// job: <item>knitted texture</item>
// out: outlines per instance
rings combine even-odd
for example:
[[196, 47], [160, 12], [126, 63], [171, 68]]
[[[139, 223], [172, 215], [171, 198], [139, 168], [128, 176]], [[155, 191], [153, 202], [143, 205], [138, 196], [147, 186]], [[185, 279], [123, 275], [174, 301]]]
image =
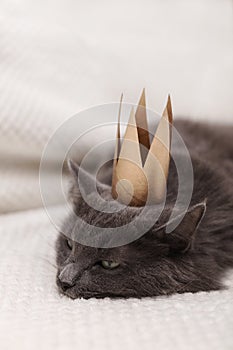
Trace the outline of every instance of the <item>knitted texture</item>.
[[56, 237], [56, 233], [42, 208], [32, 211], [8, 215], [0, 219], [1, 234], [0, 295], [1, 304], [0, 321], [0, 335], [1, 349], [31, 350], [50, 349], [60, 350], [67, 349], [97, 350], [102, 349], [165, 349], [194, 350], [219, 349], [229, 350], [233, 349], [233, 339], [232, 335], [233, 323], [233, 273], [226, 278], [229, 289], [219, 292], [174, 295], [170, 297], [147, 298], [139, 300], [134, 299], [124, 300], [97, 299], [83, 300], [71, 300], [64, 296], [59, 295], [55, 284], [54, 251], [54, 241]]

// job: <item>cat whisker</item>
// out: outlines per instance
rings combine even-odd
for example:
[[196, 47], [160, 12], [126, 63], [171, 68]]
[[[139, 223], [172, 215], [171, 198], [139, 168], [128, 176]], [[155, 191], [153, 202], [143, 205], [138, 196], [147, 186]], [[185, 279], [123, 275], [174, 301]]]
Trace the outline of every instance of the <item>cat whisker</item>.
[[56, 270], [57, 270], [57, 266], [49, 260], [48, 259], [44, 257], [38, 256], [38, 258], [39, 258], [50, 265], [51, 266]]
[[46, 239], [49, 237], [44, 235], [40, 233], [39, 234], [43, 239], [46, 244], [51, 248], [54, 250], [55, 246], [55, 242], [53, 238], [52, 240], [53, 243], [51, 243], [51, 239], [49, 240]]

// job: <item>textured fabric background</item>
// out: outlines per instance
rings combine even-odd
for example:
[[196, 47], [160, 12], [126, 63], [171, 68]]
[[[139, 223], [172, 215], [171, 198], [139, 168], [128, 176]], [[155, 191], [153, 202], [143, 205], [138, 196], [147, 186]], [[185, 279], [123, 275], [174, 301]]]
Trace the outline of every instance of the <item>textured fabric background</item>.
[[1, 259], [0, 270], [0, 338], [1, 349], [6, 350], [52, 349], [56, 350], [71, 349], [93, 350], [108, 349], [152, 349], [207, 350], [233, 350], [233, 273], [225, 280], [230, 289], [219, 292], [174, 295], [170, 297], [150, 298], [139, 300], [132, 299], [128, 300], [71, 300], [58, 294], [55, 285], [55, 269], [52, 265], [54, 261], [54, 250], [53, 245], [56, 234], [43, 209], [8, 215], [0, 219], [1, 236], [0, 255]]
[[[142, 86], [147, 88], [149, 107], [161, 112], [169, 91], [172, 97], [175, 115], [210, 121], [233, 122], [232, 86], [233, 68], [233, 13], [231, 0], [181, 1], [165, 0], [121, 0], [117, 1], [41, 0], [0, 0], [0, 238], [0, 346], [2, 350], [25, 349], [129, 349], [215, 349], [228, 350], [233, 349], [233, 273], [225, 279], [230, 288], [221, 292], [177, 295], [167, 298], [136, 300], [70, 300], [58, 294], [55, 285], [54, 244], [56, 233], [42, 207], [38, 177], [39, 164], [44, 147], [52, 134], [60, 124], [72, 115], [90, 106], [118, 100], [123, 89], [128, 102], [137, 102]], [[53, 168], [48, 166], [48, 181], [54, 181]], [[89, 139], [88, 148], [94, 140]]]
[[[232, 101], [233, 53], [233, 21], [232, 0], [199, 0], [191, 1], [173, 0], [99, 1], [95, 3], [91, 1], [59, 0], [41, 0], [37, 2], [28, 0], [0, 0], [0, 155], [1, 159], [0, 170], [0, 213], [41, 206], [41, 202], [38, 184], [38, 168], [43, 148], [53, 132], [66, 119], [83, 109], [95, 105], [119, 100], [120, 95], [123, 90], [127, 102], [137, 103], [142, 87], [146, 87], [149, 107], [161, 113], [168, 93], [172, 96], [174, 114], [211, 121], [232, 121], [233, 105]], [[108, 118], [115, 121], [115, 114]]]

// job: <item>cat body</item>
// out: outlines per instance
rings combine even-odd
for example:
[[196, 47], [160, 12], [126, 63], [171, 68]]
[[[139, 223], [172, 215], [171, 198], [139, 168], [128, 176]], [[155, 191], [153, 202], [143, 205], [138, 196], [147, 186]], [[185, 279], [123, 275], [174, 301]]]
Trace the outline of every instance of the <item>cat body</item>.
[[[206, 291], [217, 290], [223, 288], [222, 280], [226, 271], [233, 266], [233, 126], [207, 125], [178, 119], [174, 125], [183, 139], [189, 151], [193, 167], [194, 185], [190, 205], [182, 220], [172, 232], [167, 233], [166, 229], [177, 197], [177, 173], [175, 165], [171, 160], [169, 173], [165, 208], [157, 221], [145, 234], [131, 243], [111, 248], [97, 248], [83, 245], [77, 242], [80, 231], [74, 215], [66, 218], [56, 245], [58, 271], [57, 276], [57, 284], [60, 291], [71, 298], [110, 297], [142, 297], [164, 295], [176, 293]], [[72, 162], [71, 169], [73, 176], [73, 182], [70, 191], [70, 200], [73, 206], [74, 212], [84, 220], [95, 226], [106, 228], [111, 227], [118, 227], [136, 217], [141, 212], [141, 208], [129, 207], [117, 213], [111, 214], [99, 212], [92, 208], [82, 199], [77, 179], [80, 169]], [[111, 196], [110, 177], [105, 179], [106, 184], [98, 183], [99, 191], [102, 197], [108, 200]], [[157, 211], [156, 206], [151, 205], [146, 215], [152, 215]], [[90, 192], [89, 197], [95, 202], [95, 195]], [[177, 148], [177, 153], [182, 162], [182, 154]], [[93, 181], [90, 175], [89, 181]], [[76, 236], [70, 236], [70, 232]]]

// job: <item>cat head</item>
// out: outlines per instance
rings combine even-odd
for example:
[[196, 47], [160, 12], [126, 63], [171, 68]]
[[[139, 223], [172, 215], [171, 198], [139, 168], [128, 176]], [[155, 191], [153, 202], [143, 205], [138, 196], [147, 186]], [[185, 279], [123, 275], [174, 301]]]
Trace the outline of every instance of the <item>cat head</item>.
[[[173, 207], [168, 203], [150, 229], [140, 237], [130, 243], [110, 248], [101, 248], [80, 244], [79, 236], [83, 234], [81, 226], [77, 223], [78, 217], [96, 227], [105, 229], [115, 227], [119, 227], [133, 220], [140, 215], [142, 208], [127, 206], [122, 210], [118, 208], [120, 204], [116, 201], [112, 202], [116, 207], [117, 211], [113, 213], [101, 212], [92, 207], [90, 203], [101, 205], [99, 197], [92, 190], [92, 185], [96, 186], [101, 197], [106, 200], [111, 200], [111, 186], [105, 185], [93, 179], [91, 175], [85, 173], [85, 196], [89, 198], [89, 204], [84, 200], [78, 179], [81, 170], [71, 161], [69, 166], [73, 176], [73, 181], [70, 191], [70, 199], [75, 215], [70, 215], [63, 224], [62, 231], [57, 242], [57, 263], [58, 267], [57, 284], [61, 292], [72, 298], [108, 297], [135, 297], [152, 296], [177, 292], [198, 290], [200, 282], [195, 267], [195, 237], [198, 233], [198, 228], [205, 213], [206, 207], [205, 201], [190, 207], [186, 213], [178, 214], [173, 220], [179, 222], [173, 232], [168, 233], [166, 228], [171, 224], [170, 217]], [[143, 227], [149, 217], [156, 216], [158, 209], [156, 205], [151, 205], [142, 217], [139, 222]], [[104, 239], [112, 240], [111, 236]], [[182, 214], [183, 219], [179, 221]]]

